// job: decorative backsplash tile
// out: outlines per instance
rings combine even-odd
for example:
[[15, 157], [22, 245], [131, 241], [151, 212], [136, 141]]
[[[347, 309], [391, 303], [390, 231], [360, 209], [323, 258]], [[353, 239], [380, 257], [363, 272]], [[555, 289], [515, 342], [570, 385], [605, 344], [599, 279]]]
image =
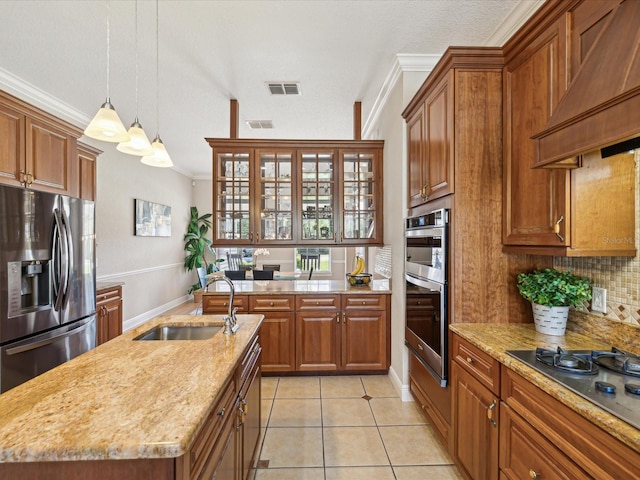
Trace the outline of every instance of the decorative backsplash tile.
[[[635, 258], [625, 257], [592, 257], [576, 258], [554, 257], [554, 267], [561, 269], [571, 269], [576, 275], [585, 276], [591, 279], [593, 285], [605, 288], [607, 292], [607, 313], [589, 312], [588, 315], [592, 317], [605, 317], [611, 320], [640, 327], [640, 258], [636, 256]], [[635, 228], [635, 240], [636, 246], [640, 245], [640, 188], [636, 187], [635, 204], [636, 217]], [[640, 152], [638, 149], [635, 155], [636, 179], [640, 179]]]

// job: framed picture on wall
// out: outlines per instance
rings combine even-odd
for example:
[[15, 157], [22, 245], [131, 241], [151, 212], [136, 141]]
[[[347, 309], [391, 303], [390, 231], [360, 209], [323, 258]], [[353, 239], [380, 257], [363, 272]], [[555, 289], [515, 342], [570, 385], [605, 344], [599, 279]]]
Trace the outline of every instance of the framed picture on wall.
[[135, 222], [134, 231], [134, 235], [139, 236], [146, 236], [171, 237], [171, 207], [166, 205], [147, 201], [139, 199], [134, 199]]

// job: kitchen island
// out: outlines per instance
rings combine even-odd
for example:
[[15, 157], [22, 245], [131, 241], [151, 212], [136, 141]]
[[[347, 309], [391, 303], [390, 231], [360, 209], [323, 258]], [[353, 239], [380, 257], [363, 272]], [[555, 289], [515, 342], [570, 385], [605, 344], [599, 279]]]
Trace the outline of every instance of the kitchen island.
[[[134, 341], [136, 337], [158, 325], [224, 325], [221, 315], [182, 316], [161, 316], [9, 391], [0, 396], [0, 478], [174, 478], [187, 479], [194, 473], [193, 462], [203, 450], [201, 437], [211, 430], [210, 421], [220, 415], [214, 411], [227, 396], [234, 403], [245, 374], [255, 365], [259, 384], [259, 361], [260, 347], [257, 336], [262, 320], [262, 315], [238, 315], [239, 328], [235, 334], [225, 335], [220, 331], [208, 340]], [[214, 443], [216, 438], [204, 438]]]
[[[475, 324], [454, 324], [449, 327], [453, 333], [451, 379], [453, 399], [452, 413], [453, 427], [451, 451], [458, 467], [472, 477], [498, 478], [513, 479], [546, 477], [548, 473], [555, 472], [553, 478], [592, 478], [605, 479], [634, 478], [640, 466], [640, 430], [531, 367], [507, 352], [512, 351], [533, 351], [537, 348], [585, 351], [610, 349], [612, 345], [569, 329], [564, 336], [544, 335], [536, 332], [533, 325]], [[608, 340], [622, 348], [629, 348], [635, 341], [621, 325], [619, 336], [612, 334]], [[468, 436], [469, 425], [475, 425], [476, 435]], [[621, 391], [618, 395], [631, 395]]]

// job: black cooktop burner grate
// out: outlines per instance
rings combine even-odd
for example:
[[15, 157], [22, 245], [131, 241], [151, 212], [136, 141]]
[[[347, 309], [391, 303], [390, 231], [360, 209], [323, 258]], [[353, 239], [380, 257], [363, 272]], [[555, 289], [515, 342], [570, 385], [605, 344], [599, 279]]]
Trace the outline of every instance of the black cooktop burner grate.
[[542, 348], [536, 348], [536, 360], [564, 372], [585, 375], [594, 375], [598, 373], [598, 366], [592, 361], [591, 354], [585, 353], [567, 352], [558, 347], [556, 351]]
[[615, 372], [636, 377], [640, 377], [640, 356], [635, 355], [626, 351], [612, 347], [611, 351], [593, 351], [591, 355], [594, 363]]

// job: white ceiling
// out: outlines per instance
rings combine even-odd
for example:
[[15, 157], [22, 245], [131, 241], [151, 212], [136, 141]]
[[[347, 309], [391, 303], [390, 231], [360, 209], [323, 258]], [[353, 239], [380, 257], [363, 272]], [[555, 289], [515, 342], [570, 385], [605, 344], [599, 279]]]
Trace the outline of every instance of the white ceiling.
[[[211, 153], [203, 137], [229, 137], [229, 98], [240, 101], [240, 138], [268, 138], [353, 139], [353, 102], [361, 100], [363, 125], [372, 112], [376, 99], [396, 63], [396, 54], [442, 54], [448, 45], [500, 45], [540, 4], [540, 0], [292, 0], [196, 1], [161, 0], [159, 4], [160, 134], [178, 171], [197, 179], [211, 176]], [[83, 128], [106, 97], [106, 1], [56, 1], [0, 0], [0, 88], [46, 107]], [[110, 0], [110, 97], [126, 127], [135, 117], [135, 1]], [[139, 118], [150, 138], [156, 134], [156, 1], [138, 0], [138, 24]], [[266, 81], [300, 81], [302, 96], [269, 96]], [[244, 120], [273, 120], [274, 130], [250, 130]]]

